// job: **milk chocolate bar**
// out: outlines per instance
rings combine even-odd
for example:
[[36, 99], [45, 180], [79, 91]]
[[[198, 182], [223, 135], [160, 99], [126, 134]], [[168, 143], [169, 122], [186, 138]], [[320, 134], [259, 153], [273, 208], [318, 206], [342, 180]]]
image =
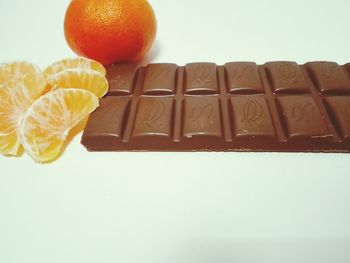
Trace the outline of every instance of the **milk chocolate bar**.
[[118, 64], [110, 66], [107, 70], [107, 77], [110, 85], [108, 94], [101, 101], [101, 106], [91, 114], [82, 137], [82, 144], [90, 151], [235, 151], [350, 152], [350, 64], [342, 65], [332, 62], [309, 62], [300, 66], [296, 62], [278, 61], [258, 65], [253, 62], [231, 62], [218, 66], [213, 63], [190, 63], [184, 66], [169, 63], [151, 64], [139, 68], [134, 64]]

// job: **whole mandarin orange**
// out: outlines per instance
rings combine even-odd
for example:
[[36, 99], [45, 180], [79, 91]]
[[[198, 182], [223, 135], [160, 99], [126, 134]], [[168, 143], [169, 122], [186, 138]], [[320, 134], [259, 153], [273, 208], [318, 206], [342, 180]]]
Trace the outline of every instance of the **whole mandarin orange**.
[[155, 38], [157, 26], [156, 18], [153, 10], [147, 0], [72, 0], [66, 12], [64, 24], [65, 37], [69, 45], [75, 53], [98, 61], [105, 65], [118, 62], [133, 61], [138, 61], [149, 51]]

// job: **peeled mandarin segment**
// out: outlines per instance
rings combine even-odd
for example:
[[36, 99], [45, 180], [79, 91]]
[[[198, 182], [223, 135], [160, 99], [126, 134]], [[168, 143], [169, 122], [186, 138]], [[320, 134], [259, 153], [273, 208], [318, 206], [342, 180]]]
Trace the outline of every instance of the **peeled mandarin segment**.
[[0, 89], [0, 154], [7, 155], [17, 155], [20, 146], [19, 133], [19, 126], [23, 115], [34, 100], [40, 96], [45, 86], [37, 87], [34, 80], [23, 78], [25, 79], [14, 79], [6, 82]]
[[0, 65], [0, 86], [1, 86], [8, 81], [12, 80], [13, 79], [25, 79], [32, 82], [35, 85], [39, 86], [39, 88], [45, 85], [45, 80], [44, 75], [40, 68], [28, 62], [22, 61], [18, 61], [16, 62], [1, 64]]
[[69, 132], [72, 128], [86, 117], [99, 106], [99, 100], [93, 93], [82, 89], [57, 89], [46, 94], [35, 101], [30, 107], [23, 118], [20, 131], [20, 138], [26, 152], [37, 162], [49, 162], [55, 159], [59, 154]]
[[64, 59], [60, 61], [54, 63], [47, 67], [44, 72], [47, 78], [52, 75], [56, 74], [64, 70], [69, 69], [77, 68], [82, 69], [90, 69], [94, 71], [98, 72], [104, 76], [106, 75], [106, 71], [104, 67], [99, 63], [93, 60], [82, 57], [78, 57], [76, 58], [72, 58]]
[[[4, 101], [0, 100], [0, 154], [5, 155], [13, 156], [17, 155], [20, 145], [20, 143], [17, 131], [17, 120], [12, 117], [16, 110], [11, 107], [7, 102], [5, 105]], [[1, 90], [0, 95], [1, 96], [3, 95]]]
[[0, 135], [0, 152], [2, 155], [9, 156], [17, 156], [20, 148], [20, 143], [16, 132], [12, 132], [4, 136]]
[[63, 88], [81, 88], [92, 92], [100, 98], [106, 94], [108, 90], [108, 82], [104, 76], [97, 72], [89, 69], [68, 69], [58, 73], [48, 78], [48, 81], [52, 87]]

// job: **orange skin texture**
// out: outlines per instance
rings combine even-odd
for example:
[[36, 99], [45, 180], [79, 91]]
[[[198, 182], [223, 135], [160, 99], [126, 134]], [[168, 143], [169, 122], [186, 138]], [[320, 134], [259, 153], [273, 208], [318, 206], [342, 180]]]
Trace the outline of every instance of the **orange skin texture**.
[[128, 61], [133, 62], [141, 60], [150, 49], [155, 39], [157, 28], [156, 18], [153, 10], [147, 0], [72, 0], [67, 10], [64, 23], [64, 27], [65, 37], [68, 44], [74, 52], [81, 56], [96, 60], [105, 65], [120, 62], [124, 62]]

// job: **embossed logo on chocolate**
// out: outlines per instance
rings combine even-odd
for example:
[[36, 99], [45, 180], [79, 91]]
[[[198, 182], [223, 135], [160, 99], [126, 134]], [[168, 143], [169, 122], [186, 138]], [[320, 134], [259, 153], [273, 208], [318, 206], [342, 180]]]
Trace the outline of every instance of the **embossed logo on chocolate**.
[[[112, 120], [116, 119], [120, 113], [120, 107], [115, 105], [111, 103], [109, 103], [103, 106], [105, 110], [100, 112], [100, 116], [99, 119], [103, 119]], [[108, 104], [112, 105], [110, 106], [108, 106]], [[97, 110], [96, 112], [98, 112]], [[102, 107], [101, 108], [102, 110]]]
[[152, 128], [159, 128], [163, 126], [163, 124], [161, 120], [165, 112], [165, 107], [164, 102], [160, 101], [155, 101], [151, 103], [150, 103], [145, 106], [143, 116], [141, 121], [141, 125]]
[[308, 122], [312, 123], [314, 118], [314, 116], [317, 110], [314, 104], [312, 103], [308, 103], [304, 104], [300, 103], [296, 103], [291, 107], [289, 117], [295, 121], [297, 122], [310, 123]]
[[283, 63], [279, 68], [279, 72], [282, 80], [287, 81], [285, 82], [294, 83], [292, 84], [298, 83], [298, 66], [294, 64], [290, 63]]
[[256, 100], [249, 100], [244, 104], [243, 109], [243, 116], [241, 120], [241, 122], [249, 124], [251, 126], [255, 127], [259, 127], [263, 126], [262, 118], [264, 113], [263, 106]]
[[240, 79], [247, 74], [249, 74], [255, 71], [256, 68], [254, 66], [250, 65], [245, 66], [241, 67], [238, 65], [231, 65], [230, 67], [231, 75], [232, 79], [238, 80]]
[[321, 67], [321, 68], [320, 72], [323, 78], [327, 79], [332, 78], [335, 74], [336, 71], [340, 69], [338, 66], [332, 63], [324, 63]]
[[214, 123], [213, 117], [214, 111], [214, 106], [211, 104], [207, 104], [201, 107], [194, 107], [191, 112], [190, 116], [190, 120], [198, 126], [198, 127], [203, 128], [209, 124], [209, 125], [213, 125]]
[[197, 65], [193, 71], [192, 79], [192, 83], [195, 85], [204, 85], [210, 82], [211, 81], [210, 76], [211, 67], [207, 65]]
[[165, 67], [157, 68], [158, 67], [154, 68], [148, 72], [147, 73], [148, 78], [152, 80], [157, 80], [167, 76], [169, 73], [169, 68]]

